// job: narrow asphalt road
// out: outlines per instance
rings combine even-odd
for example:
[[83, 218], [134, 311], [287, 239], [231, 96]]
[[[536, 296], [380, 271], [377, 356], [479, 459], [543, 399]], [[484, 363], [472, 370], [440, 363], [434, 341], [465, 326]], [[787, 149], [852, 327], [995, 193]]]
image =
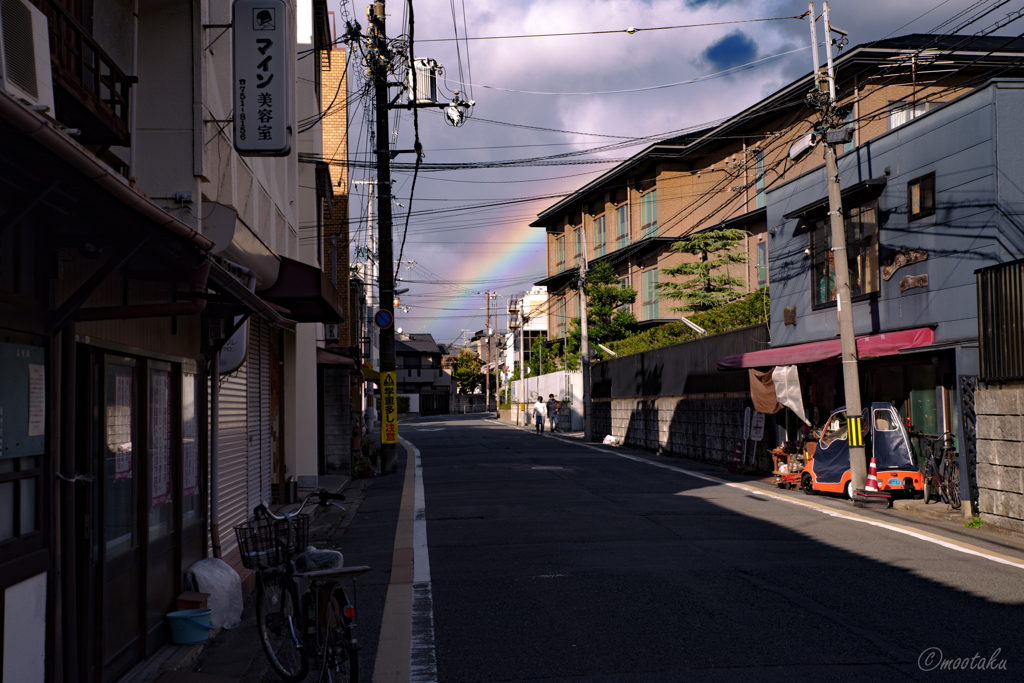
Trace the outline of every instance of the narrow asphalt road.
[[[629, 459], [616, 452], [481, 419], [448, 419], [402, 423], [402, 436], [420, 451], [422, 496], [416, 515], [426, 520], [434, 651], [437, 681], [447, 682], [533, 681], [615, 683], [630, 681], [873, 681], [1020, 680], [1024, 672], [1024, 567], [933, 540], [870, 523], [885, 514], [846, 518], [829, 506], [811, 507], [665, 467], [688, 468], [687, 462], [645, 456], [651, 463]], [[413, 643], [431, 623], [413, 615]], [[374, 505], [372, 486], [363, 505]]]

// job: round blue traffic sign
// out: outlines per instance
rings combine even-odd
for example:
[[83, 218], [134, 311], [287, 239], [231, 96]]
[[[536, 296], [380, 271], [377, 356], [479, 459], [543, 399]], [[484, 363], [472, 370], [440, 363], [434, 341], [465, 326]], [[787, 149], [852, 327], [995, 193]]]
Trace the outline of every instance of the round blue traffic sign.
[[377, 326], [383, 329], [390, 327], [393, 322], [393, 316], [389, 311], [381, 309], [383, 310], [378, 310], [374, 316], [374, 321]]

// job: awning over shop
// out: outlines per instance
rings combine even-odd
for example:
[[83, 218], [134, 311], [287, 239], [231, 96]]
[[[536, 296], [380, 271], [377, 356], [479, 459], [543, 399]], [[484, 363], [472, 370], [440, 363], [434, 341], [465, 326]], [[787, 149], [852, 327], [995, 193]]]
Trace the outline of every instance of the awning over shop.
[[261, 297], [288, 310], [290, 318], [298, 322], [310, 322], [343, 323], [342, 304], [337, 291], [331, 283], [328, 275], [318, 268], [286, 257], [281, 257], [280, 271], [274, 285], [259, 292]]
[[355, 369], [358, 367], [356, 362], [352, 359], [325, 349], [317, 348], [317, 364], [324, 364], [345, 366], [351, 369]]
[[283, 330], [295, 331], [295, 322], [284, 316], [270, 304], [251, 291], [222, 266], [211, 260], [209, 278], [217, 290], [223, 293], [225, 297], [237, 303], [244, 311], [262, 318], [272, 326]]
[[380, 374], [378, 370], [373, 370], [369, 363], [364, 362], [362, 366], [362, 373], [366, 381], [369, 381], [379, 385], [380, 381]]
[[[841, 339], [829, 340], [751, 352], [721, 357], [717, 360], [717, 369], [723, 370], [811, 363], [842, 357]], [[857, 342], [857, 351], [860, 358], [895, 355], [906, 349], [930, 345], [934, 340], [934, 331], [930, 328], [915, 329], [858, 337]]]

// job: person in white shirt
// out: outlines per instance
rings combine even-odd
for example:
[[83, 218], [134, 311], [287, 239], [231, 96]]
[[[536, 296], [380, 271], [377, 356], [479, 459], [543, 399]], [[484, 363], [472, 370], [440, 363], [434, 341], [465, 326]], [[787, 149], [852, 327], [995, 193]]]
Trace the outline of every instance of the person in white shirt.
[[533, 416], [535, 423], [537, 434], [543, 433], [544, 429], [544, 423], [546, 412], [546, 406], [539, 394], [533, 407]]

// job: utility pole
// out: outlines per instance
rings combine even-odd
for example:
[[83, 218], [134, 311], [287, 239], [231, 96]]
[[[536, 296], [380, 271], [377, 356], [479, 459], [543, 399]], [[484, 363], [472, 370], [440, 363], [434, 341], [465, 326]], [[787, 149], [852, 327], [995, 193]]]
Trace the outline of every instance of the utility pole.
[[[379, 306], [388, 312], [394, 321], [394, 273], [391, 180], [388, 114], [388, 76], [389, 50], [386, 37], [385, 0], [375, 0], [373, 6], [366, 9], [374, 55], [372, 64], [376, 121], [375, 132], [377, 183], [378, 232]], [[384, 373], [394, 373], [396, 369], [394, 324], [380, 330], [380, 371], [383, 380]], [[381, 474], [397, 472], [397, 443], [388, 443], [382, 438]]]
[[592, 439], [592, 431], [590, 401], [590, 350], [588, 332], [588, 316], [587, 311], [588, 303], [585, 286], [588, 265], [587, 258], [587, 237], [584, 223], [581, 228], [583, 232], [582, 239], [582, 260], [580, 268], [579, 279], [581, 309], [580, 313], [581, 325], [582, 387], [583, 394], [582, 398], [584, 418], [584, 442], [589, 443]]
[[845, 32], [830, 25], [828, 2], [823, 2], [823, 10], [827, 63], [827, 74], [822, 76], [819, 64], [813, 2], [809, 5], [815, 77], [815, 89], [808, 98], [821, 114], [820, 127], [825, 139], [824, 152], [826, 170], [833, 258], [834, 262], [838, 325], [841, 339], [844, 387], [849, 440], [849, 447], [852, 488], [863, 490], [867, 474], [866, 454], [861, 435], [861, 403], [857, 349], [853, 322], [848, 255], [835, 145], [848, 142], [850, 131], [842, 126], [842, 117], [838, 115], [835, 91], [835, 79], [832, 52], [832, 32], [845, 37]]
[[491, 373], [490, 369], [491, 357], [491, 340], [490, 317], [490, 308], [491, 294], [488, 289], [485, 293], [487, 305], [487, 310], [485, 327], [485, 331], [487, 335], [487, 368], [485, 380], [485, 412], [489, 411], [490, 401], [490, 383]]

